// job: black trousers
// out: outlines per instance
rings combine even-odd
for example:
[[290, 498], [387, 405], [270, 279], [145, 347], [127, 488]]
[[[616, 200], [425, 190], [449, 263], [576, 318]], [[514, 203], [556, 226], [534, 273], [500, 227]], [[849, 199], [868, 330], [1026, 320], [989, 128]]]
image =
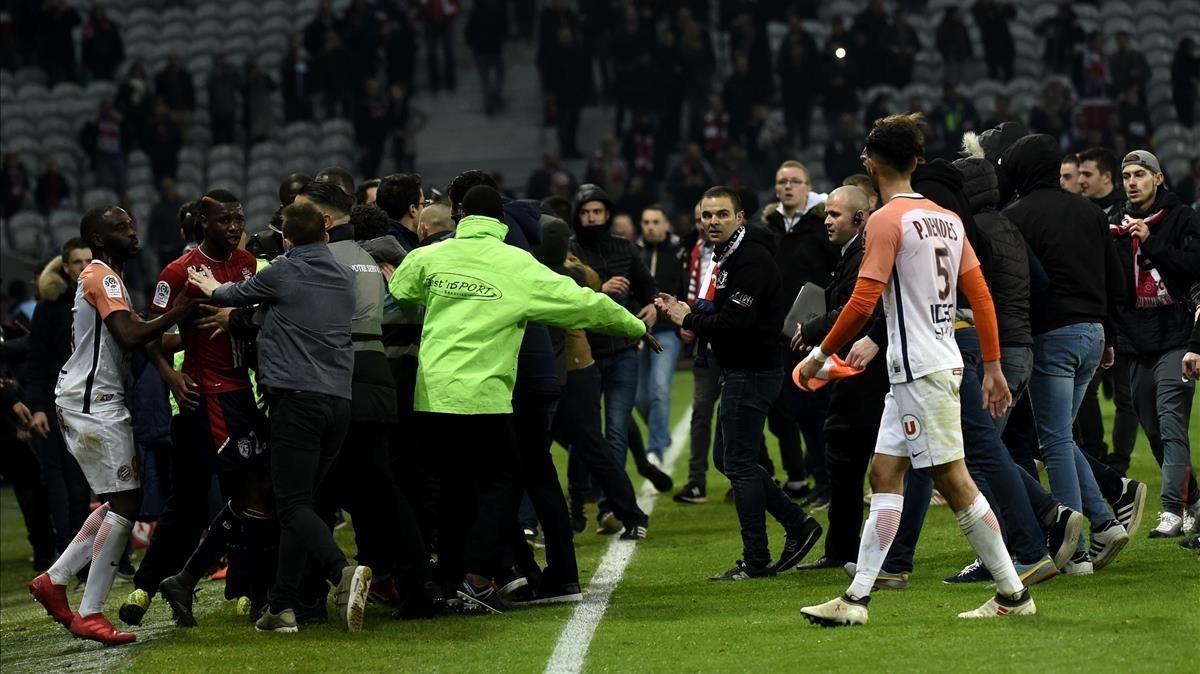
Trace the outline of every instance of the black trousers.
[[54, 529], [56, 546], [59, 551], [65, 550], [86, 519], [89, 514], [90, 488], [77, 461], [67, 450], [56, 416], [52, 413], [47, 415], [51, 433], [45, 439], [33, 438], [39, 447], [42, 477], [45, 487], [49, 510]]
[[427, 578], [427, 553], [417, 520], [407, 498], [398, 488], [392, 474], [388, 439], [392, 425], [379, 422], [353, 421], [341, 449], [317, 491], [317, 511], [331, 528], [338, 506], [352, 514], [357, 547], [356, 559], [359, 563], [371, 567], [377, 575], [396, 573], [400, 586], [409, 589], [422, 586]]
[[575, 484], [584, 475], [590, 475], [590, 479], [601, 488], [614, 515], [627, 526], [643, 525], [648, 518], [638, 505], [632, 483], [622, 465], [617, 462], [606, 441], [601, 429], [601, 383], [598, 366], [590, 366], [569, 372], [553, 421], [552, 430], [554, 439], [569, 450], [569, 482]]
[[[552, 441], [551, 430], [560, 396], [553, 394], [519, 393], [513, 398], [519, 458], [519, 477], [521, 485], [531, 501], [544, 535], [547, 565], [542, 578], [551, 578], [554, 583], [579, 583], [578, 570], [567, 506], [550, 451]], [[511, 527], [518, 563], [528, 569], [533, 559], [531, 550], [524, 540], [521, 526], [514, 520]]]
[[47, 569], [56, 560], [56, 545], [49, 504], [41, 477], [41, 467], [37, 456], [29, 444], [17, 438], [15, 429], [6, 422], [0, 428], [0, 473], [13, 484], [14, 491], [34, 555], [34, 565], [37, 570]]
[[[1098, 369], [1086, 391], [1077, 416], [1074, 431], [1076, 441], [1085, 454], [1108, 463], [1123, 474], [1127, 470], [1138, 432], [1138, 419], [1134, 409], [1130, 381], [1130, 355], [1118, 354], [1111, 369]], [[1102, 387], [1110, 390], [1115, 406], [1111, 439], [1111, 449], [1105, 441], [1105, 430], [1099, 404], [1099, 397]]]
[[391, 472], [399, 490], [411, 507], [428, 553], [434, 550], [439, 525], [441, 489], [438, 455], [432, 448], [442, 445], [429, 439], [429, 414], [413, 412], [417, 361], [416, 357], [404, 356], [388, 360], [396, 385], [398, 420], [389, 427]]
[[440, 580], [449, 583], [460, 582], [465, 572], [492, 579], [499, 575], [501, 560], [515, 522], [520, 496], [517, 480], [518, 456], [514, 414], [465, 415], [433, 413], [428, 415], [431, 434], [440, 440], [439, 454], [443, 485], [457, 485], [456, 491], [444, 490], [440, 503], [442, 512], [438, 546]]
[[825, 557], [838, 562], [853, 561], [857, 558], [863, 521], [863, 483], [876, 444], [885, 396], [889, 389], [886, 368], [877, 359], [860, 375], [833, 383], [825, 427], [825, 459], [830, 488], [829, 525], [825, 540]]
[[1040, 456], [1036, 427], [1030, 397], [1026, 392], [1017, 402], [1009, 417], [1002, 435], [1002, 439], [1015, 463], [1031, 476], [1039, 475], [1034, 460]]
[[334, 540], [329, 528], [314, 510], [314, 496], [345, 440], [350, 421], [350, 400], [320, 394], [296, 391], [272, 391], [270, 399], [270, 470], [280, 531], [279, 558], [275, 584], [270, 591], [268, 601], [273, 611], [297, 607], [298, 596], [306, 565], [311, 564], [333, 583], [339, 581], [341, 569], [346, 566], [346, 559]]

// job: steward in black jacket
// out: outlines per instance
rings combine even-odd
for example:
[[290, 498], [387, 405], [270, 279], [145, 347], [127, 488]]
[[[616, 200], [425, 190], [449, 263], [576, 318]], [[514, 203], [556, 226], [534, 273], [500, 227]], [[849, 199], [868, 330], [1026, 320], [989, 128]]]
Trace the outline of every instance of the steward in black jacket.
[[990, 264], [983, 268], [995, 301], [1001, 346], [1032, 346], [1033, 340], [1030, 325], [1030, 262], [1027, 245], [1015, 225], [995, 208], [999, 200], [999, 192], [995, 169], [991, 163], [982, 158], [965, 158], [954, 161], [954, 165], [963, 176], [963, 191], [969, 202], [976, 226], [990, 245]]
[[1062, 152], [1056, 140], [1045, 133], [1022, 137], [1005, 151], [1000, 166], [1020, 197], [1002, 212], [1013, 222], [1043, 266], [1051, 280], [1047, 290], [1032, 299], [1032, 331], [1035, 336], [1065, 326], [1089, 322], [1105, 324], [1106, 346], [1113, 346], [1113, 322], [1110, 317], [1115, 313], [1116, 300], [1125, 295], [1118, 259], [1107, 230], [1107, 221], [1102, 211], [1084, 197], [1065, 192], [1059, 187], [1058, 174]]
[[[1137, 210], [1127, 201], [1113, 214], [1111, 225], [1119, 228], [1124, 218], [1149, 220], [1161, 211], [1160, 219], [1150, 225], [1150, 236], [1139, 243], [1140, 270], [1146, 271], [1156, 269], [1170, 296], [1171, 304], [1138, 307], [1137, 288], [1129, 288], [1124, 300], [1118, 304], [1118, 351], [1148, 355], [1188, 346], [1194, 322], [1192, 314], [1192, 289], [1200, 279], [1200, 216], [1191, 208], [1181, 203], [1177, 195], [1160, 187], [1154, 201], [1144, 212]], [[1122, 278], [1128, 286], [1135, 279], [1133, 246], [1133, 237], [1128, 233], [1120, 233], [1115, 240]]]
[[[719, 268], [713, 302], [714, 312], [710, 314], [690, 313], [684, 318], [682, 327], [708, 339], [722, 368], [726, 370], [737, 369], [761, 371], [781, 367], [781, 344], [780, 329], [786, 312], [779, 271], [772, 256], [769, 235], [760, 228], [745, 227], [744, 239]], [[719, 260], [723, 248], [732, 244], [739, 237], [736, 232], [725, 245], [717, 247], [715, 255]]]
[[[572, 225], [576, 239], [575, 254], [587, 265], [598, 273], [602, 283], [619, 276], [627, 279], [629, 283], [628, 291], [611, 297], [635, 315], [645, 307], [652, 304], [657, 293], [656, 285], [636, 245], [629, 240], [611, 235], [608, 228], [614, 211], [613, 203], [602, 189], [592, 184], [585, 184], [577, 191], [573, 206]], [[588, 338], [594, 357], [599, 358], [613, 355], [636, 347], [640, 340], [589, 333]], [[593, 201], [598, 201], [606, 205], [609, 221], [603, 226], [584, 227], [580, 220], [580, 211], [583, 205]]]
[[790, 230], [786, 230], [782, 214], [775, 210], [765, 216], [763, 229], [770, 236], [775, 262], [781, 276], [781, 292], [786, 304], [784, 313], [808, 281], [826, 287], [831, 275], [839, 260], [839, 247], [829, 242], [824, 224], [824, 206], [818, 205], [810, 209]]

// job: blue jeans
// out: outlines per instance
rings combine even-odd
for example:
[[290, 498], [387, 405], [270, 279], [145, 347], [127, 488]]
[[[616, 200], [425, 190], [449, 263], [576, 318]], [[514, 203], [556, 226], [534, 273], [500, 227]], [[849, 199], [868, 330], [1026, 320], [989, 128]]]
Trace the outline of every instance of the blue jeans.
[[[1072, 428], [1085, 392], [1097, 368], [1104, 349], [1103, 327], [1098, 323], [1080, 323], [1059, 328], [1035, 337], [1034, 368], [1029, 390], [1042, 453], [1053, 495], [1069, 508], [1084, 513], [1095, 527], [1112, 519], [1086, 458], [1074, 440]], [[1081, 550], [1084, 542], [1081, 536]]]
[[743, 544], [743, 560], [759, 567], [771, 564], [765, 516], [768, 512], [786, 528], [797, 526], [807, 518], [802, 508], [787, 497], [759, 462], [764, 426], [768, 409], [777, 396], [783, 381], [782, 369], [761, 370], [726, 370], [722, 376], [721, 394], [715, 443], [713, 448], [714, 464], [732, 483], [734, 500], [740, 524]]
[[626, 466], [625, 460], [628, 444], [628, 429], [636, 397], [638, 384], [638, 366], [637, 351], [632, 348], [615, 354], [595, 359], [601, 377], [601, 392], [604, 403], [605, 422], [604, 426], [605, 438], [620, 466]]
[[638, 385], [636, 399], [636, 406], [649, 431], [647, 451], [661, 458], [666, 447], [670, 441], [670, 402], [672, 379], [682, 346], [679, 335], [673, 331], [663, 331], [654, 335], [664, 350], [656, 354], [653, 349], [643, 348], [637, 353], [638, 367]]

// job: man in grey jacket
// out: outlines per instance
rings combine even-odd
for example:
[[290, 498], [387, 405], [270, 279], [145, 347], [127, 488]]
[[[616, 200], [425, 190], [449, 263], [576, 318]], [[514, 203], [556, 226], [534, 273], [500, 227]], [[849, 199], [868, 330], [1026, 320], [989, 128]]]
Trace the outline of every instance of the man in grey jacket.
[[281, 532], [277, 578], [256, 628], [261, 631], [297, 632], [296, 611], [302, 576], [309, 561], [335, 586], [335, 600], [345, 628], [353, 632], [361, 629], [372, 570], [365, 566], [349, 566], [329, 529], [313, 509], [313, 495], [343, 443], [349, 427], [352, 371], [351, 330], [355, 294], [354, 271], [337, 261], [328, 246], [323, 215], [310, 204], [294, 203], [283, 210], [284, 253], [257, 275], [240, 283], [217, 284], [207, 269], [189, 271], [189, 279], [217, 304], [243, 307], [260, 302], [268, 311], [258, 338], [259, 380], [269, 391], [271, 474]]

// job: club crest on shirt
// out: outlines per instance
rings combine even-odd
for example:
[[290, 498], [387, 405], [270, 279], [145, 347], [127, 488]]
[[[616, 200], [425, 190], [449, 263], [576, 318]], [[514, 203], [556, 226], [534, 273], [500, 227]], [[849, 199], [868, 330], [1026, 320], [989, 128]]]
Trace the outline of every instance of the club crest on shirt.
[[117, 476], [120, 481], [127, 482], [133, 478], [133, 471], [130, 465], [121, 465], [117, 472]]
[[102, 284], [105, 290], [106, 295], [111, 298], [122, 299], [123, 295], [119, 279], [114, 275], [107, 275], [102, 280]]
[[728, 272], [725, 270], [719, 270], [717, 274], [716, 281], [716, 289], [723, 289], [726, 285], [728, 276]]
[[919, 418], [911, 414], [904, 414], [901, 419], [901, 424], [906, 440], [911, 441], [916, 440], [921, 434], [923, 430], [922, 424]]
[[166, 308], [170, 297], [171, 291], [170, 285], [165, 281], [159, 281], [156, 285], [155, 291], [152, 302], [154, 306], [161, 308]]

